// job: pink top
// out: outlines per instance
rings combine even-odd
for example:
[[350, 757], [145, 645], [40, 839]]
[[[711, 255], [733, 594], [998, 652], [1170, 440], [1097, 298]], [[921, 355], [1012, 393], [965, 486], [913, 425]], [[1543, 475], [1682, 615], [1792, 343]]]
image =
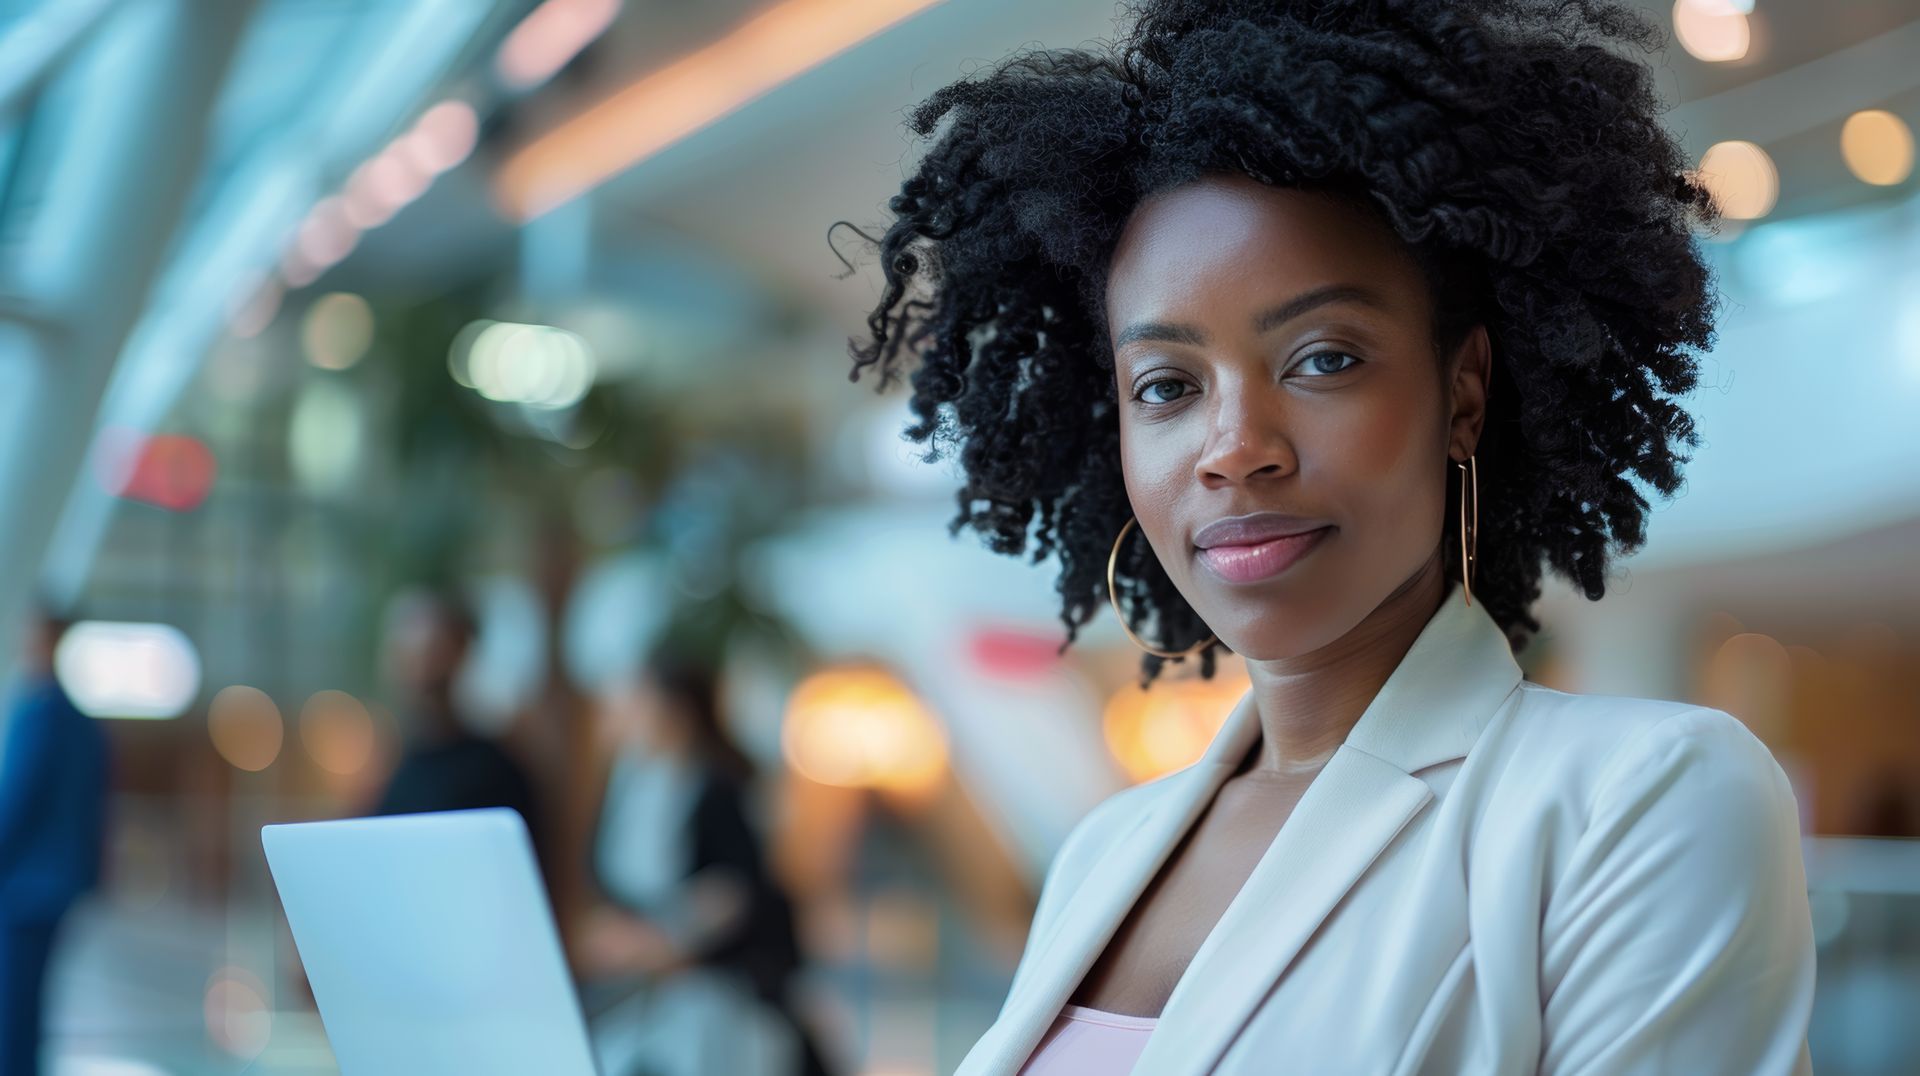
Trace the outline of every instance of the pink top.
[[1125, 1015], [1067, 1003], [1020, 1071], [1018, 1076], [1082, 1076], [1089, 1073], [1126, 1073], [1132, 1068], [1157, 1022], [1157, 1018]]

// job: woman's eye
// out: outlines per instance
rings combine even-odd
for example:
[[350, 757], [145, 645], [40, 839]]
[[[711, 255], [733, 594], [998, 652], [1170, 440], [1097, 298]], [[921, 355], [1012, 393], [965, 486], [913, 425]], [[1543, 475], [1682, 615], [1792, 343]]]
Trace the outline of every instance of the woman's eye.
[[1308, 355], [1297, 363], [1293, 368], [1294, 372], [1307, 376], [1325, 376], [1340, 373], [1362, 362], [1352, 354], [1334, 351], [1322, 351]]
[[[1159, 379], [1148, 383], [1141, 388], [1137, 398], [1147, 403], [1162, 404], [1174, 402], [1182, 395], [1187, 387], [1184, 382], [1173, 379]], [[1155, 396], [1156, 391], [1162, 391], [1162, 395]]]

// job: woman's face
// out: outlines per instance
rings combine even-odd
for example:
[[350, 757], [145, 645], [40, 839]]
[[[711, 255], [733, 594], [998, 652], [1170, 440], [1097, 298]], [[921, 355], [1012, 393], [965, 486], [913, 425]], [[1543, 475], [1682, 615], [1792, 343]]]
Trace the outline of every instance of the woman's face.
[[[1117, 244], [1107, 288], [1108, 334], [1114, 350], [1124, 481], [1141, 530], [1180, 592], [1224, 643], [1250, 660], [1277, 660], [1308, 654], [1344, 636], [1438, 556], [1452, 457], [1465, 460], [1477, 438], [1485, 402], [1486, 341], [1478, 328], [1444, 365], [1435, 355], [1429, 293], [1420, 270], [1393, 232], [1362, 209], [1323, 194], [1270, 187], [1246, 177], [1210, 177], [1155, 196], [1136, 209]], [[1160, 638], [1154, 645], [1180, 649], [1198, 640]]]

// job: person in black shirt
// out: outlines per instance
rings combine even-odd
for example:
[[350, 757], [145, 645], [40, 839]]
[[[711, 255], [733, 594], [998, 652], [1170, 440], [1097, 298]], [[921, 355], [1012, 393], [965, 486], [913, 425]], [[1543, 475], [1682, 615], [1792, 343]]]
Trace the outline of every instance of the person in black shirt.
[[506, 806], [521, 814], [540, 849], [542, 831], [531, 780], [522, 766], [494, 740], [474, 733], [461, 718], [454, 700], [454, 683], [476, 635], [476, 622], [466, 605], [449, 592], [422, 589], [400, 595], [388, 620], [383, 656], [397, 692], [397, 711], [408, 728], [408, 742], [373, 812], [382, 815]]
[[[671, 985], [652, 996], [653, 1011], [637, 1017], [671, 1039], [710, 1038], [708, 1028], [733, 1029], [735, 1039], [750, 1035], [752, 999], [792, 1031], [794, 1069], [806, 1076], [821, 1076], [831, 1070], [791, 991], [802, 961], [791, 900], [768, 867], [761, 839], [749, 816], [754, 764], [731, 740], [722, 723], [715, 672], [704, 660], [665, 647], [603, 700], [598, 723], [612, 759], [593, 842], [593, 879], [606, 901], [590, 915], [578, 937], [577, 963], [589, 979], [635, 973], [669, 985], [691, 970], [700, 973], [677, 994]], [[680, 1049], [682, 1042], [644, 1063], [650, 1073], [707, 1072], [739, 1061], [739, 1052]], [[733, 1001], [724, 989], [703, 984], [735, 983]]]

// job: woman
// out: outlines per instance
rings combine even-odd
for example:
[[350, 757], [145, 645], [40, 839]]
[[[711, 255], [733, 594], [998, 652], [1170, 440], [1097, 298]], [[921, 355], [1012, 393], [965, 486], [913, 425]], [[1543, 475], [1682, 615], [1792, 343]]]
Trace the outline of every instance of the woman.
[[1689, 229], [1714, 223], [1714, 208], [1659, 125], [1648, 68], [1627, 52], [1659, 37], [1631, 11], [1599, 2], [1168, 0], [1144, 5], [1114, 51], [1032, 51], [938, 91], [912, 118], [931, 145], [900, 190], [880, 249], [887, 285], [854, 359], [887, 379], [913, 354], [911, 437], [961, 455], [960, 515], [1000, 552], [1056, 557], [1068, 640], [1110, 598], [1153, 679], [1166, 663], [1241, 654], [1252, 684], [1198, 764], [1111, 797], [1075, 827], [1048, 870], [1026, 949], [999, 1015], [959, 1072], [1326, 1073], [1783, 1073], [1803, 1070], [1815, 962], [1791, 792], [1766, 749], [1728, 714], [1673, 702], [1567, 695], [1524, 682], [1511, 654], [1531, 636], [1543, 562], [1599, 600], [1612, 552], [1641, 545], [1649, 488], [1671, 495], [1693, 431], [1679, 405], [1711, 334], [1711, 283]]
[[600, 724], [614, 756], [594, 842], [595, 876], [609, 902], [591, 914], [577, 944], [579, 966], [590, 979], [640, 974], [653, 980], [654, 988], [596, 1020], [598, 1045], [609, 1073], [824, 1073], [822, 1058], [790, 1003], [789, 987], [801, 963], [790, 902], [769, 872], [746, 805], [753, 764], [729, 738], [722, 724], [714, 674], [703, 662], [663, 651], [647, 664], [644, 675], [620, 682], [602, 702]]

